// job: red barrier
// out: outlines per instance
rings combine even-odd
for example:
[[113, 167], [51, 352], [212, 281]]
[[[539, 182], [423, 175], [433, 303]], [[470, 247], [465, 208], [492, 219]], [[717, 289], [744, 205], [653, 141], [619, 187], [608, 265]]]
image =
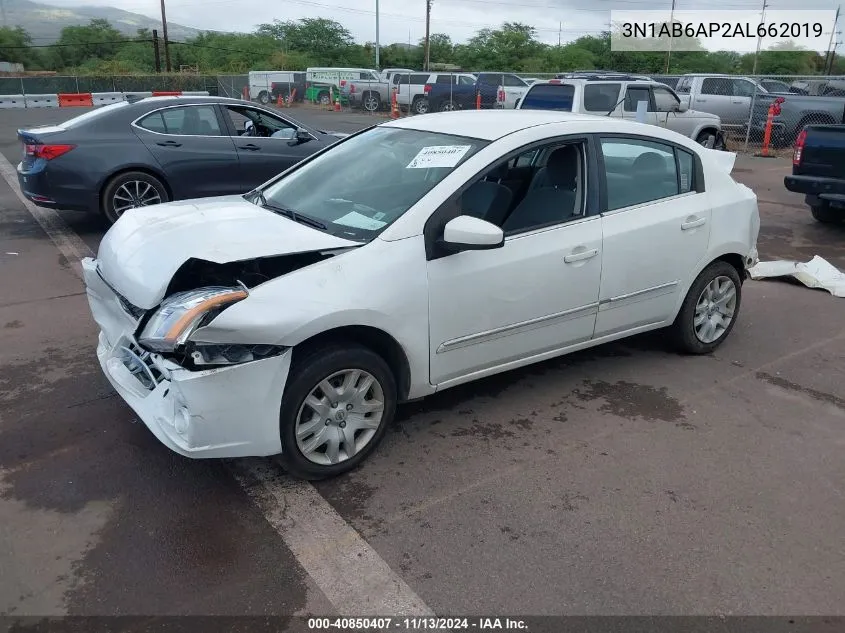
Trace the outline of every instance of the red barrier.
[[153, 91], [151, 96], [181, 96], [182, 92], [180, 91]]
[[61, 107], [93, 106], [93, 97], [91, 93], [61, 93], [57, 95], [60, 108]]

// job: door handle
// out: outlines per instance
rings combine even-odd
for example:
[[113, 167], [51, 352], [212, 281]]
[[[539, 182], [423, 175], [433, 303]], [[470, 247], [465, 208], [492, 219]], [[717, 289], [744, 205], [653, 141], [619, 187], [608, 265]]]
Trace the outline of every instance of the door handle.
[[238, 146], [239, 149], [249, 150], [250, 151], [256, 151], [261, 149], [258, 145], [252, 144], [251, 143], [246, 145]]
[[181, 147], [182, 144], [175, 141], [169, 140], [168, 141], [158, 142], [157, 145], [165, 147]]
[[706, 223], [706, 218], [698, 218], [693, 220], [689, 220], [681, 224], [681, 230], [688, 230], [702, 226]]
[[564, 263], [571, 263], [588, 259], [592, 258], [598, 254], [598, 249], [592, 249], [590, 250], [584, 250], [576, 252], [574, 250], [571, 254], [564, 256]]
[[698, 98], [695, 101], [699, 103], [706, 103], [707, 101], [706, 99]]

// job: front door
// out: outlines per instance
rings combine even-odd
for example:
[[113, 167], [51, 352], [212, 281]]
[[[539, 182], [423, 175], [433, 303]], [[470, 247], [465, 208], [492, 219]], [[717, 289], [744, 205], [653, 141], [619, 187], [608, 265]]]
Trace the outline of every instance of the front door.
[[705, 191], [697, 192], [693, 154], [676, 146], [632, 137], [610, 136], [601, 139], [607, 196], [604, 203], [603, 224], [603, 262], [598, 314], [594, 337], [599, 338], [643, 326], [662, 323], [671, 318], [690, 274], [706, 255], [709, 242], [711, 212]]
[[269, 180], [313, 153], [318, 145], [322, 146], [319, 140], [313, 138], [309, 141], [299, 142], [293, 141], [297, 129], [294, 124], [281, 117], [261, 109], [237, 105], [222, 105], [222, 111], [232, 131], [232, 136], [239, 159], [241, 190], [245, 192]]
[[[599, 215], [588, 215], [584, 186], [585, 146], [578, 142], [580, 165], [576, 188], [568, 193], [541, 192], [539, 187], [513, 199], [510, 215], [494, 212], [478, 214], [486, 218], [498, 217], [497, 224], [510, 229], [503, 247], [491, 250], [458, 252], [428, 261], [430, 337], [430, 368], [432, 384], [443, 386], [472, 377], [479, 377], [501, 367], [589, 340], [593, 335], [602, 265], [602, 221]], [[485, 200], [509, 199], [511, 195], [503, 191], [504, 199], [497, 194]], [[505, 186], [487, 181], [484, 186], [488, 189]], [[465, 194], [461, 211], [468, 208]]]
[[638, 103], [642, 101], [647, 103], [647, 110], [645, 116], [645, 123], [656, 125], [658, 124], [658, 118], [652, 101], [650, 88], [645, 86], [628, 86], [626, 89], [623, 111], [623, 118], [634, 121], [638, 121], [637, 114]]

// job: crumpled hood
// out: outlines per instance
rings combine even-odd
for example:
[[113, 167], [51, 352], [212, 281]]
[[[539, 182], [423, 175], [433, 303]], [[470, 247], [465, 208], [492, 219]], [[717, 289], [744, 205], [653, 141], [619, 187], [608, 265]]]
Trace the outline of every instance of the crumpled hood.
[[110, 228], [101, 241], [97, 257], [101, 274], [110, 285], [134, 305], [143, 309], [150, 309], [160, 303], [174, 274], [186, 260], [195, 258], [217, 263], [224, 263], [278, 255], [352, 247], [359, 243], [334, 236], [293, 221], [251, 203], [236, 195], [167, 203], [128, 211]]

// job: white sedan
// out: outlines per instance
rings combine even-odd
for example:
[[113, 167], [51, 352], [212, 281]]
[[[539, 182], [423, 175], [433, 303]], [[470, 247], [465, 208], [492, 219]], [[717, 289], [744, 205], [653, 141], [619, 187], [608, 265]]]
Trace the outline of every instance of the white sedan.
[[668, 328], [682, 351], [707, 354], [725, 341], [737, 321], [746, 269], [756, 262], [759, 219], [755, 194], [730, 176], [735, 155], [706, 149], [684, 136], [656, 127], [602, 117], [539, 111], [489, 110], [433, 114], [392, 121], [348, 137], [246, 195], [176, 202], [126, 212], [104, 236], [97, 257], [83, 261], [91, 311], [101, 330], [97, 354], [110, 383], [166, 446], [188, 457], [278, 456], [293, 475], [314, 479], [339, 474], [358, 464], [378, 445], [399, 403], [490, 375], [657, 328]]

